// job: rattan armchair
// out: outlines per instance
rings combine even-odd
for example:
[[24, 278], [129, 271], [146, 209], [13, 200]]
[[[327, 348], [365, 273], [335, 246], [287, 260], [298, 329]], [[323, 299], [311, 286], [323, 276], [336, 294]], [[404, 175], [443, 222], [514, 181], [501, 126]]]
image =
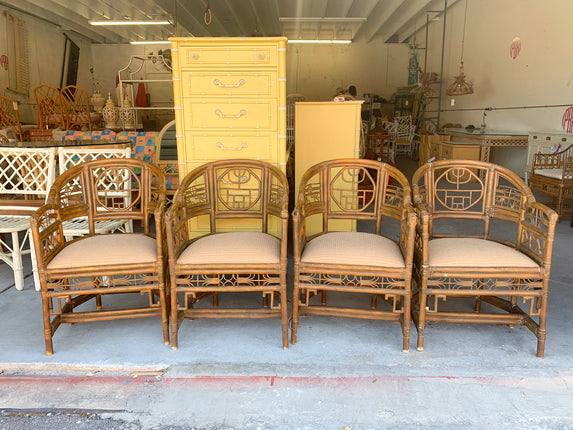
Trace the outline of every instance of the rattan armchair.
[[67, 124], [67, 117], [64, 109], [61, 92], [58, 88], [46, 84], [42, 84], [35, 87], [33, 91], [38, 115], [38, 127], [41, 129], [51, 129], [56, 128], [65, 129]]
[[534, 155], [529, 183], [529, 187], [534, 191], [539, 191], [550, 195], [553, 199], [553, 205], [560, 218], [566, 215], [571, 215], [573, 211], [570, 204], [566, 209], [564, 201], [573, 199], [573, 145], [571, 145], [564, 150], [554, 153], [538, 153]]
[[[49, 356], [53, 353], [52, 337], [62, 322], [70, 324], [87, 321], [160, 316], [165, 344], [169, 343], [168, 318], [168, 307], [164, 277], [165, 264], [164, 229], [165, 179], [159, 168], [147, 162], [131, 159], [112, 158], [83, 163], [66, 171], [55, 180], [46, 203], [30, 218], [40, 279], [46, 351]], [[143, 232], [127, 233], [96, 234], [96, 222], [117, 219], [139, 221]], [[89, 232], [84, 236], [68, 241], [64, 233], [64, 224], [79, 217], [88, 217]], [[119, 299], [118, 294], [130, 294], [130, 302]]]
[[[298, 199], [293, 215], [294, 233], [294, 282], [291, 342], [296, 343], [300, 317], [306, 315], [324, 315], [401, 322], [404, 353], [409, 350], [409, 343], [411, 316], [411, 279], [416, 219], [416, 215], [411, 204], [410, 185], [405, 176], [397, 169], [389, 164], [370, 160], [350, 159], [325, 161], [310, 168], [302, 177]], [[356, 303], [352, 305], [342, 300], [332, 306], [328, 302], [333, 292], [351, 294], [371, 299], [363, 304]], [[358, 221], [369, 224], [373, 232], [353, 231]], [[378, 297], [385, 303], [378, 304]]]
[[[543, 357], [545, 344], [548, 290], [555, 225], [557, 220], [556, 212], [535, 201], [531, 191], [515, 173], [498, 165], [478, 161], [460, 160], [445, 160], [423, 165], [414, 174], [412, 182], [414, 200], [419, 216], [414, 264], [414, 275], [417, 286], [413, 302], [413, 316], [418, 332], [417, 349], [422, 350], [424, 346], [424, 335], [427, 322], [493, 323], [525, 326], [537, 336], [537, 357]], [[492, 306], [487, 306], [482, 309], [482, 302]]]
[[[182, 180], [166, 216], [166, 232], [169, 254], [169, 269], [171, 284], [171, 336], [173, 349], [178, 349], [178, 330], [184, 319], [213, 318], [281, 318], [282, 346], [288, 348], [288, 324], [286, 276], [287, 270], [288, 186], [286, 176], [274, 166], [258, 160], [223, 160], [204, 164], [194, 169]], [[226, 293], [257, 293], [262, 295], [261, 305], [250, 302], [244, 307], [233, 304], [219, 303], [219, 296], [230, 296]], [[205, 301], [209, 297], [213, 298], [212, 306]], [[241, 295], [248, 301], [248, 294]]]

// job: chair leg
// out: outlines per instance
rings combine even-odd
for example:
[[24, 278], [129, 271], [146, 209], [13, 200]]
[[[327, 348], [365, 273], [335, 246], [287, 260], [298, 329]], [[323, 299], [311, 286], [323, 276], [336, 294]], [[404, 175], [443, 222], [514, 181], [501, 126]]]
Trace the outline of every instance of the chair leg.
[[163, 283], [160, 289], [159, 294], [160, 298], [161, 314], [162, 325], [164, 341], [164, 344], [167, 345], [170, 343], [169, 328], [169, 319], [167, 301], [167, 295], [165, 291], [165, 287]]
[[419, 293], [419, 311], [417, 329], [418, 334], [417, 337], [417, 351], [423, 351], [424, 345], [424, 340], [425, 318], [427, 301], [427, 297], [426, 288], [427, 280], [422, 278], [422, 284]]
[[51, 308], [50, 303], [51, 299], [44, 296], [43, 292], [42, 295], [43, 318], [44, 322], [44, 333], [45, 341], [46, 355], [53, 356], [53, 342], [52, 340], [53, 332], [50, 319], [50, 310]]
[[403, 352], [408, 354], [409, 350], [410, 336], [411, 314], [411, 296], [412, 295], [408, 294], [403, 297], [403, 308], [402, 321], [403, 343]]
[[18, 234], [18, 232], [12, 232], [12, 267], [14, 275], [14, 282], [16, 290], [23, 290], [24, 286], [24, 282], [23, 269], [21, 249]]
[[30, 235], [28, 237], [29, 243], [31, 260], [32, 264], [32, 268], [34, 284], [36, 292], [41, 290], [41, 286], [38, 271], [37, 261], [35, 251], [34, 244], [33, 240], [31, 236], [31, 232], [29, 230], [28, 234]]
[[286, 273], [283, 280], [281, 280], [280, 304], [281, 308], [281, 320], [282, 340], [283, 348], [287, 350], [289, 345], [288, 332], [288, 301], [286, 283]]
[[547, 310], [548, 286], [549, 280], [544, 278], [543, 283], [543, 288], [544, 292], [541, 298], [542, 302], [539, 317], [539, 327], [537, 333], [538, 342], [537, 343], [537, 354], [536, 354], [538, 358], [544, 358], [544, 352], [546, 337], [546, 322]]
[[291, 343], [296, 345], [297, 341], [297, 332], [299, 320], [300, 289], [299, 280], [298, 274], [295, 268], [295, 275], [293, 292], [292, 315], [291, 338]]
[[171, 345], [174, 350], [178, 349], [178, 331], [179, 327], [178, 310], [178, 295], [176, 289], [175, 278], [174, 276], [171, 285]]

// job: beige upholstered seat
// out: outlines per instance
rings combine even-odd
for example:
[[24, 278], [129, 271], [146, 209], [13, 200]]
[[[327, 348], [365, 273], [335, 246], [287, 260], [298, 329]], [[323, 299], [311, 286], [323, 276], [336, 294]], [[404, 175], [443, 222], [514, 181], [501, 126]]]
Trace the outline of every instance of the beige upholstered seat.
[[[281, 322], [282, 346], [288, 348], [287, 288], [286, 283], [287, 258], [288, 186], [286, 176], [275, 167], [265, 162], [254, 160], [223, 160], [204, 164], [189, 173], [183, 180], [166, 215], [166, 234], [169, 253], [169, 265], [171, 284], [171, 336], [173, 349], [178, 348], [178, 330], [184, 319], [211, 318], [279, 318]], [[224, 300], [231, 293], [254, 293], [262, 295], [262, 306], [250, 303], [244, 307], [225, 306]], [[197, 302], [212, 296], [212, 306], [194, 307]], [[247, 301], [248, 295], [242, 294]]]
[[404, 259], [397, 244], [391, 239], [370, 233], [356, 232], [329, 232], [310, 240], [307, 244], [301, 257], [301, 263], [318, 263], [329, 262], [330, 264], [356, 266], [354, 265], [378, 267], [382, 266], [394, 269], [404, 269], [405, 265]]
[[[291, 342], [297, 343], [300, 316], [307, 315], [323, 315], [394, 321], [401, 323], [403, 352], [409, 351], [411, 287], [411, 276], [416, 218], [410, 199], [410, 187], [408, 181], [401, 172], [391, 165], [371, 160], [345, 159], [327, 161], [311, 167], [301, 178], [297, 204], [293, 213], [294, 237], [293, 251], [294, 265], [293, 316]], [[345, 293], [354, 298], [369, 298], [370, 309], [348, 300], [342, 306], [329, 304], [327, 296], [338, 295], [342, 297]], [[357, 220], [371, 223], [374, 233], [354, 231]], [[394, 225], [396, 240], [382, 233], [382, 226]]]
[[[491, 163], [465, 160], [445, 160], [423, 165], [415, 173], [412, 180], [414, 199], [419, 218], [414, 265], [414, 275], [417, 286], [413, 301], [413, 315], [418, 331], [417, 349], [423, 350], [426, 321], [526, 325], [537, 337], [537, 357], [543, 357], [545, 344], [548, 290], [555, 225], [558, 215], [546, 206], [536, 202], [530, 190], [517, 175], [509, 170]], [[458, 301], [470, 298], [475, 303], [474, 312], [467, 312]], [[482, 310], [482, 301], [493, 306]], [[448, 307], [441, 305], [447, 299]]]
[[268, 234], [256, 232], [228, 232], [226, 233], [219, 233], [203, 237], [192, 243], [184, 250], [177, 260], [177, 264], [195, 265], [214, 264], [220, 265], [251, 264], [276, 264], [280, 263], [281, 251], [281, 244], [280, 240], [273, 236]]
[[441, 238], [428, 241], [428, 261], [431, 266], [444, 268], [451, 267], [468, 267], [491, 268], [500, 267], [501, 261], [504, 267], [515, 268], [534, 268], [539, 269], [539, 264], [534, 261], [525, 254], [509, 246], [489, 240], [476, 238]]
[[[86, 162], [63, 172], [54, 182], [45, 205], [38, 210], [31, 219], [31, 223], [40, 276], [46, 352], [50, 356], [53, 352], [53, 337], [60, 324], [89, 321], [160, 316], [164, 342], [169, 344], [167, 292], [165, 286], [165, 256], [163, 250], [165, 191], [165, 179], [159, 167], [140, 160], [117, 158], [110, 158]], [[142, 232], [126, 233], [98, 234], [98, 224], [115, 220], [138, 221], [142, 226]], [[65, 225], [78, 218], [86, 221], [87, 230], [84, 235], [73, 240], [65, 234]], [[119, 301], [115, 299], [120, 294], [130, 294], [133, 302]], [[95, 301], [95, 309], [81, 305], [91, 300]], [[105, 307], [102, 298], [106, 296]]]

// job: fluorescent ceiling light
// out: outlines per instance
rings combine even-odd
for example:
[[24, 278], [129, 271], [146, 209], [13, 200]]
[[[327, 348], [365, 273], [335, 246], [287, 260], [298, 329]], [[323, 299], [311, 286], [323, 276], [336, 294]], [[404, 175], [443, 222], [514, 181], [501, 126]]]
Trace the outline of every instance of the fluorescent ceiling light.
[[359, 23], [366, 22], [368, 18], [362, 17], [279, 17], [279, 22], [301, 22], [332, 23]]
[[301, 44], [349, 44], [353, 41], [349, 40], [333, 40], [305, 39], [288, 39], [288, 43]]
[[169, 44], [172, 42], [168, 41], [130, 41], [130, 44], [139, 45], [160, 44]]
[[96, 26], [112, 26], [135, 25], [168, 25], [172, 23], [166, 20], [156, 21], [151, 20], [143, 21], [127, 20], [115, 21], [111, 21], [89, 21], [89, 24]]

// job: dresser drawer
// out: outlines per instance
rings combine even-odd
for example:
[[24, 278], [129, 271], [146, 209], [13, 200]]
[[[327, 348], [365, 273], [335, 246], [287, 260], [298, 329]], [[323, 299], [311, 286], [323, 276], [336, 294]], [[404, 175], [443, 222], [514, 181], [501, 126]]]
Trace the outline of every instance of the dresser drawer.
[[259, 101], [249, 100], [221, 100], [207, 99], [203, 100], [191, 99], [186, 99], [184, 102], [184, 111], [185, 113], [184, 122], [186, 130], [199, 129], [226, 129], [249, 130], [277, 130], [278, 126], [278, 118], [277, 101], [272, 99]]
[[195, 44], [192, 46], [180, 46], [180, 62], [182, 67], [190, 66], [197, 67], [209, 67], [209, 68], [230, 66], [235, 67], [250, 67], [255, 65], [259, 67], [277, 67], [278, 63], [278, 50], [276, 44], [244, 44], [230, 45], [228, 44], [219, 46], [215, 44]]
[[272, 162], [277, 162], [278, 153], [277, 155], [278, 145], [276, 133], [231, 133], [227, 134], [199, 133], [189, 133], [185, 141], [185, 152], [188, 159], [207, 161], [222, 159], [233, 159], [242, 158], [257, 159]]
[[211, 96], [235, 96], [246, 97], [250, 96], [263, 97], [277, 97], [277, 73], [269, 71], [260, 73], [236, 72], [223, 73], [211, 72], [204, 73], [198, 72], [184, 72], [182, 75], [182, 88], [184, 97]]

